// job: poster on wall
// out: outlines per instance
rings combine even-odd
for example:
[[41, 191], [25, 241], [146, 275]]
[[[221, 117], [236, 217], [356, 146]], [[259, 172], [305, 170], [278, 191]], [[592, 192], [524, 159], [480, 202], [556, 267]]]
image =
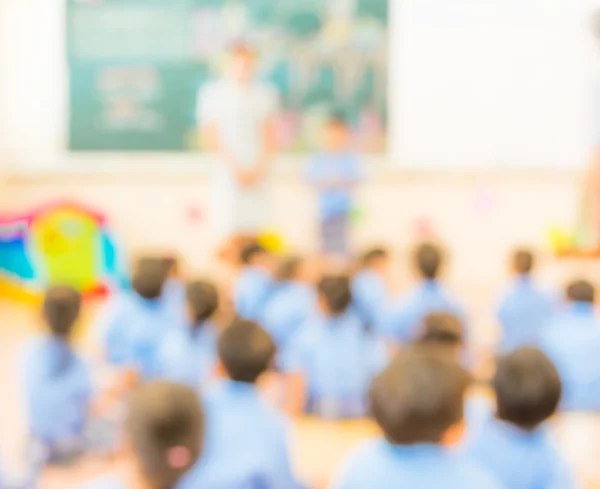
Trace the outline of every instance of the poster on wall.
[[197, 134], [196, 106], [199, 89], [222, 72], [223, 53], [232, 42], [242, 39], [250, 41], [259, 54], [259, 76], [278, 89], [282, 107], [277, 121], [280, 149], [289, 152], [306, 152], [316, 144], [320, 126], [331, 111], [342, 111], [351, 122], [361, 150], [380, 153], [386, 149], [388, 60], [388, 0], [67, 0], [67, 42], [69, 74], [69, 149], [76, 151], [193, 151], [202, 149]]

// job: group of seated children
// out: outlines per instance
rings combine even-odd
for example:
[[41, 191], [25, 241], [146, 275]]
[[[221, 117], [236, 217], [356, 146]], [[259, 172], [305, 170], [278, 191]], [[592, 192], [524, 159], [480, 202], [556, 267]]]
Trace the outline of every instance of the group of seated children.
[[[570, 476], [546, 439], [542, 423], [558, 410], [599, 410], [600, 326], [594, 314], [594, 288], [583, 280], [569, 285], [564, 306], [539, 292], [532, 279], [533, 255], [522, 250], [515, 255], [516, 282], [502, 303], [498, 317], [503, 328], [502, 353], [493, 383], [497, 404], [495, 414], [467, 416], [467, 436], [460, 437], [466, 395], [470, 384], [469, 335], [465, 327], [465, 312], [439, 282], [444, 253], [434, 244], [418, 245], [413, 256], [421, 281], [401, 298], [394, 298], [388, 286], [389, 254], [380, 248], [365, 255], [355, 274], [321, 273], [310, 259], [288, 258], [276, 267], [274, 257], [254, 242], [241, 252], [242, 269], [231, 295], [236, 310], [223, 328], [215, 318], [224, 301], [214, 284], [197, 280], [184, 285], [174, 272], [174, 262], [160, 258], [144, 258], [135, 266], [130, 287], [110, 299], [96, 326], [103, 346], [105, 363], [113, 373], [110, 382], [99, 390], [93, 383], [94, 372], [71, 345], [71, 333], [80, 313], [81, 297], [69, 287], [51, 287], [42, 306], [51, 333], [33, 343], [23, 366], [31, 442], [42, 449], [44, 463], [61, 464], [95, 448], [88, 429], [90, 417], [102, 417], [110, 406], [130, 404], [128, 455], [139, 458], [130, 480], [101, 482], [97, 489], [282, 489], [302, 487], [292, 468], [285, 410], [334, 419], [374, 417], [385, 437], [360, 449], [333, 483], [335, 488], [439, 487], [571, 488]], [[284, 395], [273, 404], [262, 394], [261, 382], [269, 372], [276, 372]], [[184, 384], [202, 398], [204, 416], [199, 409]], [[142, 402], [161, 397], [156, 406]], [[462, 439], [461, 449], [449, 450]], [[190, 436], [189, 426], [202, 440]]]

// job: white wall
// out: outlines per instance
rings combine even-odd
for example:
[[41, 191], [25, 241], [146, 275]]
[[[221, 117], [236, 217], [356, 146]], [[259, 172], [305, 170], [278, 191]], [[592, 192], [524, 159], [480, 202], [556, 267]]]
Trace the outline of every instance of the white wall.
[[[586, 20], [591, 10], [599, 0], [407, 0], [388, 0], [392, 2], [393, 22], [391, 104], [393, 121], [391, 138], [392, 160], [405, 167], [457, 169], [468, 167], [533, 168], [577, 167], [585, 164], [591, 141], [592, 83], [595, 66], [600, 66]], [[69, 156], [63, 151], [66, 129], [66, 75], [64, 49], [64, 0], [0, 0], [0, 158], [18, 168], [59, 168], [86, 158]], [[93, 158], [102, 166], [106, 161], [116, 161], [113, 155]]]

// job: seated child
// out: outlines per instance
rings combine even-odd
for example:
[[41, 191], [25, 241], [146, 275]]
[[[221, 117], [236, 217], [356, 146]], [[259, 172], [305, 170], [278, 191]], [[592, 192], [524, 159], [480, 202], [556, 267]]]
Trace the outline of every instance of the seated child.
[[219, 362], [224, 378], [205, 392], [206, 425], [205, 452], [203, 457], [182, 482], [178, 489], [265, 488], [281, 489], [298, 488], [298, 483], [294, 476], [291, 465], [288, 436], [288, 421], [264, 400], [256, 385], [257, 379], [273, 365], [276, 347], [269, 334], [255, 323], [243, 320], [237, 320], [221, 333], [218, 343]]
[[73, 329], [79, 317], [81, 302], [81, 295], [72, 288], [64, 286], [53, 286], [47, 292], [43, 302], [43, 316], [50, 332], [38, 338], [26, 347], [22, 368], [25, 403], [30, 435], [34, 445], [36, 464], [62, 464], [81, 454], [85, 449], [85, 431], [89, 414], [92, 389], [89, 369], [70, 344]]
[[219, 299], [216, 287], [212, 283], [201, 281], [194, 281], [187, 285], [187, 302], [188, 324], [181, 328], [174, 328], [168, 331], [159, 349], [160, 376], [169, 380], [179, 382], [196, 388], [206, 383], [210, 379], [214, 372], [217, 356], [217, 327], [211, 323], [211, 319], [219, 307]]
[[499, 351], [508, 352], [521, 346], [536, 345], [540, 329], [548, 322], [554, 311], [553, 298], [547, 293], [541, 290], [534, 282], [531, 276], [534, 265], [534, 256], [529, 250], [517, 250], [513, 256], [512, 267], [516, 277], [512, 287], [502, 300], [498, 314], [498, 318], [502, 327], [502, 334]]
[[157, 354], [158, 346], [169, 328], [176, 326], [161, 298], [166, 275], [163, 258], [144, 258], [139, 262], [133, 275], [131, 291], [123, 291], [109, 302], [105, 311], [100, 317], [98, 326], [101, 331], [106, 358], [110, 364], [128, 370], [132, 369], [145, 380], [154, 377], [158, 374], [157, 363]]
[[350, 250], [351, 213], [354, 206], [354, 197], [355, 189], [362, 179], [362, 169], [359, 157], [349, 144], [349, 130], [347, 120], [340, 114], [334, 114], [329, 120], [325, 129], [324, 150], [313, 159], [308, 166], [307, 175], [308, 182], [314, 186], [318, 194], [321, 251], [329, 255], [340, 256], [346, 256]]
[[258, 320], [263, 313], [274, 287], [274, 282], [272, 274], [273, 258], [267, 250], [258, 244], [250, 244], [243, 249], [241, 255], [241, 260], [243, 264], [243, 268], [235, 286], [234, 295], [234, 303], [237, 314], [243, 319], [252, 320]]
[[451, 314], [445, 313], [429, 313], [423, 320], [421, 331], [415, 344], [437, 346], [443, 348], [447, 348], [451, 355], [464, 366], [464, 359], [465, 355], [464, 348], [464, 339], [463, 326], [459, 318]]
[[179, 260], [174, 256], [168, 256], [164, 259], [164, 263], [166, 270], [166, 279], [163, 288], [162, 297], [169, 314], [175, 323], [183, 322], [187, 323], [186, 308], [186, 286], [181, 277]]
[[126, 425], [126, 441], [123, 453], [123, 473], [117, 476], [108, 477], [86, 485], [85, 489], [176, 489], [180, 480], [202, 455], [204, 431], [204, 414], [196, 393], [188, 387], [163, 381], [154, 381], [143, 385], [135, 390], [130, 400]]
[[570, 411], [600, 411], [600, 321], [594, 310], [595, 289], [588, 281], [580, 280], [570, 284], [567, 289], [566, 298], [568, 302], [564, 311], [556, 315], [544, 328], [540, 335], [540, 347], [552, 361], [560, 374], [563, 386], [563, 396], [560, 409]]
[[417, 335], [423, 319], [430, 312], [446, 312], [458, 316], [465, 323], [462, 307], [452, 298], [439, 281], [439, 275], [444, 259], [442, 250], [435, 245], [427, 243], [417, 246], [413, 256], [415, 268], [422, 280], [419, 285], [390, 307], [385, 313], [380, 326], [380, 333], [392, 342], [406, 344], [414, 340]]
[[370, 327], [374, 326], [380, 322], [380, 316], [388, 302], [389, 298], [389, 294], [388, 277], [390, 265], [390, 258], [388, 253], [385, 249], [379, 248], [374, 248], [366, 253], [361, 260], [361, 268], [354, 277], [352, 283], [352, 292], [355, 306], [365, 324]]
[[367, 411], [367, 393], [369, 384], [373, 376], [384, 367], [387, 361], [385, 346], [377, 341], [366, 329], [352, 307], [352, 297], [349, 278], [345, 276], [327, 276], [318, 284], [318, 298], [320, 313], [303, 325], [291, 342], [282, 361], [285, 371], [289, 374], [295, 402], [301, 404], [296, 409], [327, 418], [355, 418], [364, 416]]
[[280, 267], [277, 277], [278, 281], [275, 290], [267, 304], [261, 321], [262, 325], [272, 336], [281, 352], [286, 348], [289, 340], [298, 329], [316, 310], [316, 295], [312, 286], [313, 278], [308, 270], [308, 264], [306, 259], [294, 256], [286, 259]]
[[462, 454], [456, 453], [448, 445], [453, 443], [462, 428], [464, 399], [469, 383], [469, 376], [455, 360], [433, 348], [413, 347], [401, 351], [384, 372], [375, 378], [370, 388], [370, 398], [372, 414], [383, 432], [384, 436], [366, 443], [350, 456], [331, 485], [332, 489], [381, 489], [398, 488], [431, 489], [497, 489], [501, 487], [494, 478]]
[[531, 489], [554, 488], [567, 489], [575, 487], [566, 465], [552, 446], [542, 424], [555, 414], [561, 397], [561, 383], [557, 370], [548, 358], [540, 351], [534, 348], [523, 348], [513, 352], [499, 361], [493, 383], [496, 396], [497, 407], [495, 416], [490, 416], [472, 435], [466, 444], [466, 452], [483, 467], [494, 475], [508, 489]]

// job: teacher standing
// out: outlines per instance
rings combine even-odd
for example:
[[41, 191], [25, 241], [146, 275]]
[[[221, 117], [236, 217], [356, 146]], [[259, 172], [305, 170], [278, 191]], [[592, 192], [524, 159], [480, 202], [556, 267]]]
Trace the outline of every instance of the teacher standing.
[[271, 163], [275, 146], [275, 126], [274, 121], [278, 108], [278, 96], [273, 88], [258, 81], [255, 76], [256, 55], [250, 46], [239, 42], [228, 51], [225, 75], [211, 83], [199, 92], [197, 114], [202, 140], [205, 147], [217, 153], [218, 158], [213, 185], [213, 222], [220, 241], [241, 236], [255, 236], [271, 225], [270, 184]]

